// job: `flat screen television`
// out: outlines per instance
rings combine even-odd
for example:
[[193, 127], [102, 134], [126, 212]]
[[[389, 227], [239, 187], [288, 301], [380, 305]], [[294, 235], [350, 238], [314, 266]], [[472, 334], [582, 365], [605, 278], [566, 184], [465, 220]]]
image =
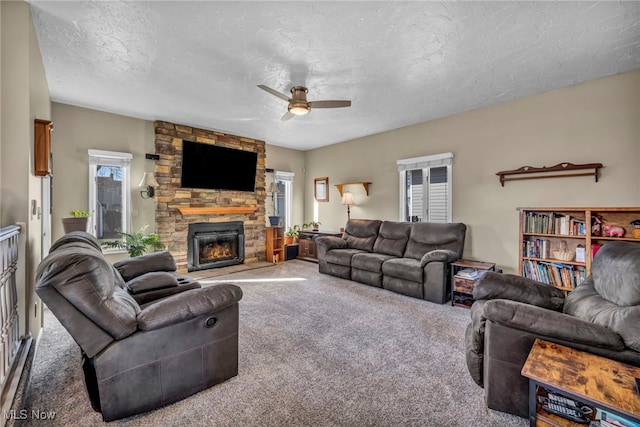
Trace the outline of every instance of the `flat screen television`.
[[183, 141], [181, 187], [188, 188], [211, 189], [242, 191], [255, 191], [255, 184], [257, 165], [257, 153], [190, 141]]

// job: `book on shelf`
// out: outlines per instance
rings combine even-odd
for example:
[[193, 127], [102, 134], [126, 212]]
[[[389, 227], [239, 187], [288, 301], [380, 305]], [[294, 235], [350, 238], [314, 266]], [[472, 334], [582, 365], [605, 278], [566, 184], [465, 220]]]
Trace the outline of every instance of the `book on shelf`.
[[552, 285], [557, 287], [573, 289], [583, 281], [586, 277], [586, 269], [582, 266], [576, 266], [553, 262], [530, 260], [523, 260], [523, 276], [543, 283]]
[[456, 272], [455, 276], [466, 279], [476, 280], [482, 277], [486, 274], [486, 270], [478, 270], [471, 268], [465, 268]]

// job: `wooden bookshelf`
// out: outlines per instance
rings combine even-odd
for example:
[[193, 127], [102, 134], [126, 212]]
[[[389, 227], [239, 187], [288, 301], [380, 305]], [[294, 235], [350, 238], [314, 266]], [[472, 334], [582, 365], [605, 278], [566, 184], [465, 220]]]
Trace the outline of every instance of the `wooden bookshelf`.
[[[635, 241], [640, 242], [640, 238], [634, 237], [631, 221], [640, 219], [640, 207], [569, 207], [533, 208], [519, 208], [519, 260], [518, 273], [529, 278], [551, 284], [566, 292], [570, 291], [590, 274], [594, 251], [601, 245], [609, 241]], [[604, 225], [616, 225], [624, 229], [624, 235], [620, 237], [605, 236]], [[597, 216], [601, 222], [600, 236], [593, 233], [593, 220]], [[573, 255], [572, 260], [556, 256], [563, 246], [567, 247], [565, 252]], [[584, 258], [576, 258], [576, 252], [578, 248], [584, 249]]]
[[266, 227], [266, 262], [285, 262], [284, 227]]

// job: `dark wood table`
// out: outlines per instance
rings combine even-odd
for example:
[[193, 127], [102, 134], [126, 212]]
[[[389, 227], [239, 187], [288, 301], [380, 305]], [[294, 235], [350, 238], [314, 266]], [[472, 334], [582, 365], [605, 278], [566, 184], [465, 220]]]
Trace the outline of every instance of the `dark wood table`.
[[320, 236], [334, 236], [341, 237], [344, 233], [337, 231], [315, 230], [300, 230], [298, 240], [299, 248], [298, 259], [318, 263], [317, 250], [315, 239]]

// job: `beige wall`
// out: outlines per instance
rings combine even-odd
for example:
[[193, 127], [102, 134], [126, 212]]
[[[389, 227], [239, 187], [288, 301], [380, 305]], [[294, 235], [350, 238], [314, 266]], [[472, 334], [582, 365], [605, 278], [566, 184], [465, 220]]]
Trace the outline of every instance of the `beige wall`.
[[[363, 187], [348, 187], [355, 195], [358, 206], [352, 207], [352, 218], [375, 218], [398, 221], [399, 187], [396, 160], [453, 151], [453, 220], [468, 224], [465, 258], [495, 262], [508, 273], [517, 270], [518, 244], [518, 218], [516, 208], [527, 206], [640, 206], [640, 176], [637, 165], [640, 159], [640, 69], [626, 74], [609, 77], [404, 128], [306, 152], [305, 216], [317, 209], [319, 218], [325, 229], [338, 229], [346, 221], [346, 206], [341, 206], [335, 183], [371, 180], [370, 195], [366, 198]], [[551, 166], [562, 162], [581, 163], [600, 162], [604, 164], [598, 184], [591, 178], [583, 177], [533, 180], [509, 182], [501, 187], [495, 172], [526, 166]], [[330, 202], [316, 204], [313, 199], [313, 178], [326, 176], [330, 179]]]
[[21, 232], [21, 245], [26, 255], [20, 260], [16, 274], [21, 335], [30, 332], [37, 337], [42, 324], [41, 306], [34, 290], [35, 270], [42, 256], [42, 223], [39, 215], [30, 213], [31, 200], [40, 208], [42, 203], [41, 180], [33, 174], [34, 118], [51, 119], [51, 105], [47, 82], [28, 3], [24, 2], [1, 2], [0, 6], [2, 23], [1, 27], [2, 87], [1, 97], [2, 115], [0, 162], [0, 227], [22, 222], [26, 226]]
[[[294, 173], [292, 212], [292, 224], [296, 224], [300, 225], [304, 223], [304, 214], [305, 168], [305, 157], [304, 152], [267, 144], [265, 148], [266, 150], [266, 167], [277, 171], [290, 172]], [[270, 197], [267, 197], [268, 204]]]
[[[142, 199], [138, 185], [144, 172], [155, 172], [155, 161], [145, 159], [145, 153], [155, 153], [154, 131], [152, 122], [53, 102], [53, 121], [55, 129], [52, 136], [53, 165], [54, 171], [52, 229], [53, 241], [64, 235], [61, 219], [69, 216], [69, 211], [76, 209], [90, 210], [88, 204], [89, 193], [88, 180], [89, 169], [88, 164], [88, 150], [93, 149], [132, 153], [130, 189], [132, 213], [132, 230], [136, 230], [148, 223], [147, 232], [153, 232], [155, 228], [155, 199]], [[115, 255], [109, 257], [115, 260], [125, 256]]]

